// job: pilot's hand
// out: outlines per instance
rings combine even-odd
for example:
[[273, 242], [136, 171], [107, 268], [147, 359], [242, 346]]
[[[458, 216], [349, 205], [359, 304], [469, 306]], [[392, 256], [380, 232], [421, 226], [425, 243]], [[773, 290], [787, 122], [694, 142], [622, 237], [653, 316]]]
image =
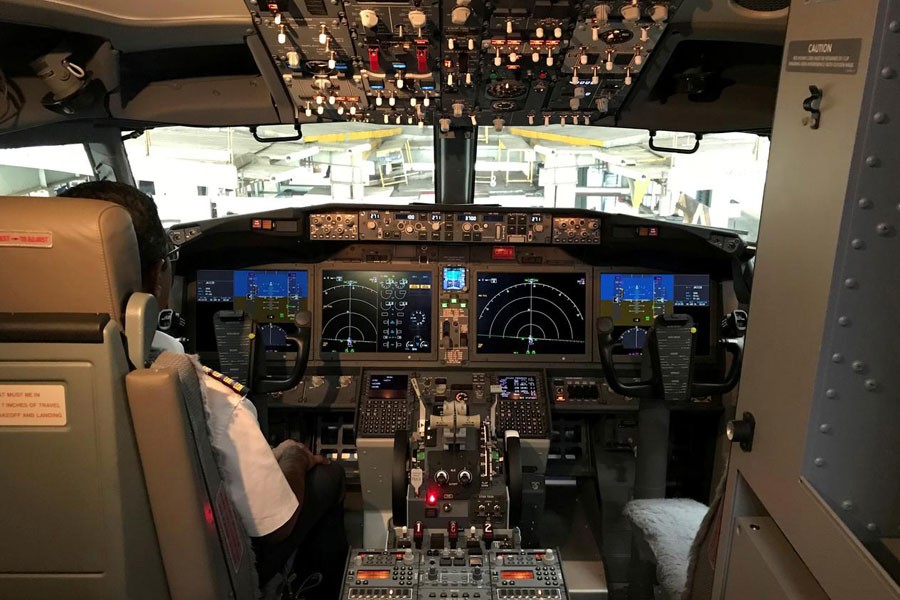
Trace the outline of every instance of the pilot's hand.
[[277, 461], [281, 461], [284, 458], [289, 457], [302, 459], [306, 464], [308, 470], [319, 464], [331, 464], [324, 456], [313, 454], [304, 444], [288, 438], [273, 449], [273, 453]]

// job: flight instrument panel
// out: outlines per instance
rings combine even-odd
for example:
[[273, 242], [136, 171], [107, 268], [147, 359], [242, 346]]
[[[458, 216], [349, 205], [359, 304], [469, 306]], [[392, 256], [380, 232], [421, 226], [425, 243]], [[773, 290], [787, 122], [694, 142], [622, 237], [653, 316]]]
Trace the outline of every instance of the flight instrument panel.
[[[250, 336], [269, 374], [287, 373], [296, 356], [297, 315], [309, 312], [309, 374], [301, 386], [283, 395], [287, 402], [356, 406], [367, 388], [359, 368], [394, 368], [406, 364], [417, 370], [460, 368], [471, 374], [503, 374], [502, 390], [515, 386], [514, 397], [529, 402], [532, 382], [541, 387], [541, 396], [559, 405], [598, 405], [612, 397], [598, 366], [601, 355], [597, 319], [611, 319], [615, 362], [637, 370], [654, 320], [661, 315], [685, 314], [691, 317], [696, 360], [701, 367], [719, 368], [724, 359], [718, 341], [725, 304], [722, 286], [744, 246], [736, 234], [590, 211], [500, 209], [496, 207], [447, 206], [396, 208], [331, 205], [231, 218], [174, 228], [170, 236], [183, 250], [177, 273], [183, 282], [185, 314], [192, 326], [187, 347], [212, 366], [241, 381], [249, 377]], [[221, 253], [221, 245], [241, 238], [240, 253]], [[536, 370], [537, 378], [508, 368], [514, 365]], [[400, 374], [390, 381], [373, 380], [385, 387], [405, 380]], [[404, 391], [404, 398], [414, 399], [412, 389]]]
[[695, 324], [697, 357], [710, 356], [716, 331], [716, 289], [708, 274], [652, 273], [627, 273], [590, 268], [544, 268], [537, 270], [476, 264], [418, 268], [377, 267], [344, 269], [310, 264], [301, 269], [263, 268], [256, 270], [197, 270], [196, 279], [197, 350], [221, 353], [227, 345], [222, 321], [238, 313], [257, 323], [267, 353], [289, 352], [286, 337], [295, 331], [293, 321], [298, 311], [311, 307], [315, 339], [313, 357], [328, 362], [403, 360], [461, 364], [509, 360], [591, 362], [596, 353], [592, 324], [595, 317], [610, 317], [615, 325], [614, 336], [621, 343], [616, 353], [624, 358], [640, 356], [653, 321], [658, 314], [689, 313]]

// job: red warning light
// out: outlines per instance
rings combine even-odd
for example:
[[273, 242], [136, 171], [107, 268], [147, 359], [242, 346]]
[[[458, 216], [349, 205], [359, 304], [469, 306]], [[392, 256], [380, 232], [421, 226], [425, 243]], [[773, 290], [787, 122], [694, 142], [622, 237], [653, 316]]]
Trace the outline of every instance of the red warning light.
[[438, 498], [437, 494], [433, 491], [428, 491], [426, 498], [426, 503], [430, 506], [434, 506], [437, 504]]
[[492, 258], [495, 260], [515, 260], [515, 247], [511, 246], [496, 246], [492, 248]]

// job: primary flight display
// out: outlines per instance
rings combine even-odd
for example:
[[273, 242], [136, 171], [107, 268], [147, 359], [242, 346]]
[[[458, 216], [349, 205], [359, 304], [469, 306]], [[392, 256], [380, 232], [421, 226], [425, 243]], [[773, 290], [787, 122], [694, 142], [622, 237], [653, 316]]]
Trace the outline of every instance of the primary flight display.
[[477, 309], [477, 354], [538, 355], [580, 355], [587, 353], [585, 313], [587, 286], [585, 272], [548, 272], [534, 273], [514, 272], [478, 273], [476, 281]]
[[622, 353], [638, 355], [642, 352], [650, 328], [656, 316], [664, 314], [682, 313], [691, 315], [697, 329], [695, 349], [698, 355], [707, 355], [710, 349], [709, 335], [710, 307], [710, 279], [708, 275], [694, 274], [639, 274], [605, 273], [600, 275], [600, 297], [599, 316], [612, 318], [614, 326], [614, 335], [622, 344]]

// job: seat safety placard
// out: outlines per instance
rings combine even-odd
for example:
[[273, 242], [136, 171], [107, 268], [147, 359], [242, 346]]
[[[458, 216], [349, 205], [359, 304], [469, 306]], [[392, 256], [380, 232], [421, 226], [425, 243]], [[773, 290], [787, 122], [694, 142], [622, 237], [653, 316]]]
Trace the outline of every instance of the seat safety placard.
[[11, 384], [0, 383], [0, 427], [64, 427], [67, 423], [65, 386], [60, 384], [25, 384], [21, 383]]

